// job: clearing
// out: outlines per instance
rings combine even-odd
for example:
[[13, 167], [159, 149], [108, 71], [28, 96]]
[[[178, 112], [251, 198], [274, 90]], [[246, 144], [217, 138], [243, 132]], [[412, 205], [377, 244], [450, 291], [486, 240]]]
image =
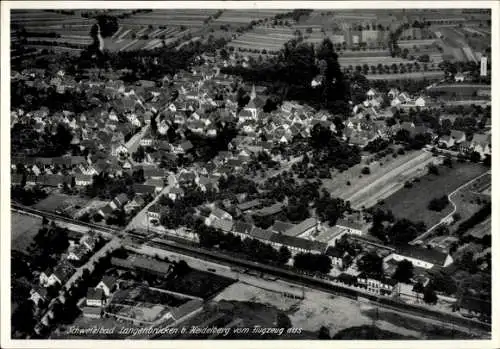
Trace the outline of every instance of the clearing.
[[429, 228], [436, 224], [453, 210], [453, 205], [449, 204], [442, 212], [430, 211], [427, 207], [431, 199], [448, 195], [462, 185], [487, 171], [487, 168], [481, 165], [472, 163], [462, 163], [454, 162], [452, 169], [445, 166], [439, 166], [439, 175], [427, 174], [420, 178], [420, 182], [415, 182], [411, 188], [405, 188], [401, 189], [386, 199], [377, 206], [385, 210], [391, 210], [396, 218], [407, 218], [414, 222], [423, 221], [426, 225]]
[[11, 249], [20, 251], [21, 252], [27, 252], [27, 248], [29, 247], [41, 226], [42, 226], [42, 220], [40, 217], [30, 216], [12, 212], [11, 217], [11, 243], [12, 241]]
[[[329, 329], [332, 336], [342, 330], [353, 327], [372, 324], [372, 320], [370, 316], [365, 314], [364, 306], [357, 301], [342, 297], [333, 296], [323, 292], [309, 289], [305, 289], [305, 299], [299, 300], [284, 298], [280, 294], [265, 290], [239, 282], [232, 285], [219, 294], [214, 300], [219, 301], [225, 300], [229, 301], [254, 302], [266, 304], [277, 308], [286, 312], [295, 328], [301, 328], [305, 331], [317, 332], [321, 326], [325, 326]], [[422, 338], [423, 334], [410, 328], [386, 321], [379, 321], [375, 324], [381, 329], [393, 332], [401, 335]]]

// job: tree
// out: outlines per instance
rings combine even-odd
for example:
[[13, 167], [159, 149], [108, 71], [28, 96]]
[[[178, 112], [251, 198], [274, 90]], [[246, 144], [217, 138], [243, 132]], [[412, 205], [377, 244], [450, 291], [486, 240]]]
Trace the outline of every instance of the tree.
[[364, 167], [363, 168], [361, 172], [362, 174], [366, 175], [370, 174], [370, 168], [366, 166]]
[[284, 312], [280, 311], [277, 313], [276, 322], [276, 327], [279, 328], [283, 328], [286, 330], [292, 327], [292, 325], [291, 321], [287, 315]]
[[291, 257], [291, 253], [289, 249], [286, 246], [282, 245], [279, 250], [278, 253], [279, 253], [278, 258], [278, 262], [283, 265], [287, 263]]
[[139, 146], [136, 151], [132, 155], [133, 160], [136, 162], [143, 162], [144, 159], [146, 154], [143, 146]]
[[397, 263], [398, 264], [396, 270], [393, 276], [394, 279], [399, 281], [400, 282], [408, 282], [412, 279], [413, 275], [413, 264], [409, 261], [405, 259]]
[[318, 339], [331, 339], [330, 334], [330, 333], [329, 329], [325, 326], [321, 326], [318, 333]]
[[485, 154], [484, 161], [483, 159], [483, 164], [488, 167], [491, 167], [491, 155], [489, 154]]
[[15, 331], [19, 331], [25, 334], [32, 334], [35, 323], [34, 310], [34, 303], [30, 300], [25, 300], [19, 305], [13, 313], [11, 319], [11, 324], [13, 332]]
[[420, 293], [421, 295], [424, 291], [424, 287], [423, 285], [419, 280], [414, 286], [412, 290], [417, 294], [417, 300], [419, 299]]
[[424, 302], [428, 303], [429, 304], [436, 304], [438, 299], [436, 293], [431, 285], [427, 285], [425, 288], [423, 294], [424, 292], [423, 298]]
[[476, 151], [472, 151], [470, 154], [470, 159], [471, 161], [476, 163], [480, 162], [481, 158], [481, 155]]
[[332, 267], [331, 261], [330, 257], [323, 254], [319, 255], [310, 253], [297, 253], [294, 258], [294, 267], [304, 270], [312, 272], [319, 272], [325, 274], [329, 273]]
[[369, 252], [364, 255], [357, 261], [357, 265], [360, 272], [363, 272], [370, 275], [379, 276], [377, 277], [383, 276], [383, 259], [377, 253], [373, 252]]
[[448, 206], [449, 202], [448, 197], [445, 195], [439, 198], [435, 198], [430, 201], [428, 205], [428, 209], [434, 211], [440, 212], [441, 211]]
[[453, 163], [451, 157], [452, 156], [446, 156], [444, 160], [443, 161], [443, 165], [447, 166], [447, 167], [451, 168], [453, 167]]
[[455, 280], [447, 273], [443, 271], [435, 273], [429, 283], [432, 287], [432, 289], [437, 291], [442, 292], [448, 295], [454, 295], [457, 291], [457, 286]]
[[437, 166], [431, 163], [432, 164], [427, 165], [429, 175], [430, 174], [439, 175], [439, 170]]

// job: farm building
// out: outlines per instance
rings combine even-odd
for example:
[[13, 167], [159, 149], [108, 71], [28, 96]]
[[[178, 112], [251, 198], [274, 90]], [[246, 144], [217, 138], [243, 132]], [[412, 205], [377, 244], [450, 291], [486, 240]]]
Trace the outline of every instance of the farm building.
[[415, 267], [419, 267], [427, 269], [431, 269], [435, 266], [442, 267], [447, 267], [453, 263], [453, 258], [449, 254], [445, 253], [432, 249], [415, 246], [407, 246], [403, 247], [400, 247], [395, 251], [390, 254], [384, 258], [384, 262], [393, 259], [399, 262], [406, 259], [412, 263]]

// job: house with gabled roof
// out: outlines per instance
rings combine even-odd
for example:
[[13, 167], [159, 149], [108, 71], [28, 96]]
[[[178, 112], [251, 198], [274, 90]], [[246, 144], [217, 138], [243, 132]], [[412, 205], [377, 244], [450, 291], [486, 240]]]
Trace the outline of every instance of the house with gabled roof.
[[276, 248], [280, 248], [281, 246], [285, 246], [290, 249], [291, 254], [300, 253], [323, 253], [327, 250], [328, 245], [324, 243], [312, 240], [305, 239], [294, 236], [287, 235], [279, 233], [273, 233], [270, 240], [271, 245]]
[[150, 220], [153, 219], [157, 219], [158, 221], [161, 217], [161, 213], [162, 214], [164, 210], [163, 206], [157, 203], [155, 203], [149, 207], [147, 211], [147, 215]]
[[249, 237], [250, 233], [254, 228], [252, 224], [241, 221], [235, 221], [232, 228], [232, 233], [239, 236], [243, 238]]
[[123, 207], [127, 202], [128, 204], [129, 199], [127, 195], [128, 194], [122, 193], [118, 195], [108, 204], [114, 209], [119, 209]]
[[118, 283], [118, 279], [116, 277], [109, 275], [104, 275], [100, 282], [95, 286], [95, 289], [101, 289], [106, 297], [109, 297], [114, 290], [119, 287]]
[[36, 286], [30, 290], [30, 297], [29, 299], [33, 301], [36, 306], [40, 306], [40, 302], [46, 302], [48, 297], [48, 293], [47, 288]]
[[101, 307], [105, 305], [106, 303], [106, 297], [103, 290], [100, 288], [88, 288], [86, 296], [86, 305], [90, 307]]
[[487, 155], [491, 155], [491, 134], [479, 134], [475, 133], [470, 143], [470, 149], [477, 152], [483, 157]]
[[212, 226], [214, 225], [216, 221], [220, 221], [223, 220], [232, 221], [233, 217], [227, 212], [217, 207], [214, 207], [211, 211], [210, 215], [205, 219], [205, 224], [208, 226]]
[[282, 233], [289, 236], [293, 236], [306, 235], [312, 233], [318, 229], [319, 225], [319, 221], [317, 221], [317, 219], [311, 217], [303, 221], [298, 224], [294, 225], [288, 230]]
[[157, 179], [151, 178], [146, 180], [145, 185], [154, 186], [155, 188], [155, 193], [157, 193], [161, 192], [164, 187], [164, 183], [163, 179]]
[[447, 267], [453, 263], [453, 258], [447, 253], [442, 252], [434, 249], [416, 246], [409, 246], [400, 246], [393, 252], [384, 258], [384, 262], [385, 261], [393, 259], [399, 262], [405, 259], [412, 262], [413, 266], [427, 269], [431, 269], [435, 266], [440, 267]]
[[439, 138], [438, 143], [441, 146], [448, 148], [452, 147], [455, 143], [453, 138], [452, 137], [448, 135], [444, 135]]

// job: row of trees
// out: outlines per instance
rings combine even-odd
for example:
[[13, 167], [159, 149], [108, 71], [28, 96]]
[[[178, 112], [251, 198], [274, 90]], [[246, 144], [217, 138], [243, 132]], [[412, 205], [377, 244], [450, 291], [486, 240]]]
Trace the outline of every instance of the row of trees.
[[370, 65], [366, 64], [362, 65], [350, 65], [344, 68], [347, 72], [354, 72], [365, 75], [388, 74], [402, 74], [421, 71], [426, 72], [435, 67], [434, 65], [430, 65], [426, 63], [421, 64], [417, 62], [413, 63], [409, 62], [405, 64], [401, 62], [398, 66], [395, 62], [390, 66], [386, 64], [382, 65], [380, 62], [377, 66], [375, 65]]
[[326, 255], [322, 254], [304, 253], [299, 253], [294, 256], [294, 267], [306, 271], [316, 273], [314, 272], [318, 272], [324, 274], [328, 274], [332, 267], [332, 262], [330, 258]]
[[291, 254], [287, 247], [283, 246], [278, 250], [274, 248], [269, 244], [264, 243], [258, 240], [249, 238], [242, 239], [238, 236], [230, 233], [224, 233], [211, 227], [208, 227], [201, 223], [196, 226], [195, 230], [199, 237], [200, 245], [206, 248], [210, 248], [217, 247], [223, 250], [244, 255], [247, 258], [254, 261], [279, 265], [283, 265], [287, 263], [291, 256]]

